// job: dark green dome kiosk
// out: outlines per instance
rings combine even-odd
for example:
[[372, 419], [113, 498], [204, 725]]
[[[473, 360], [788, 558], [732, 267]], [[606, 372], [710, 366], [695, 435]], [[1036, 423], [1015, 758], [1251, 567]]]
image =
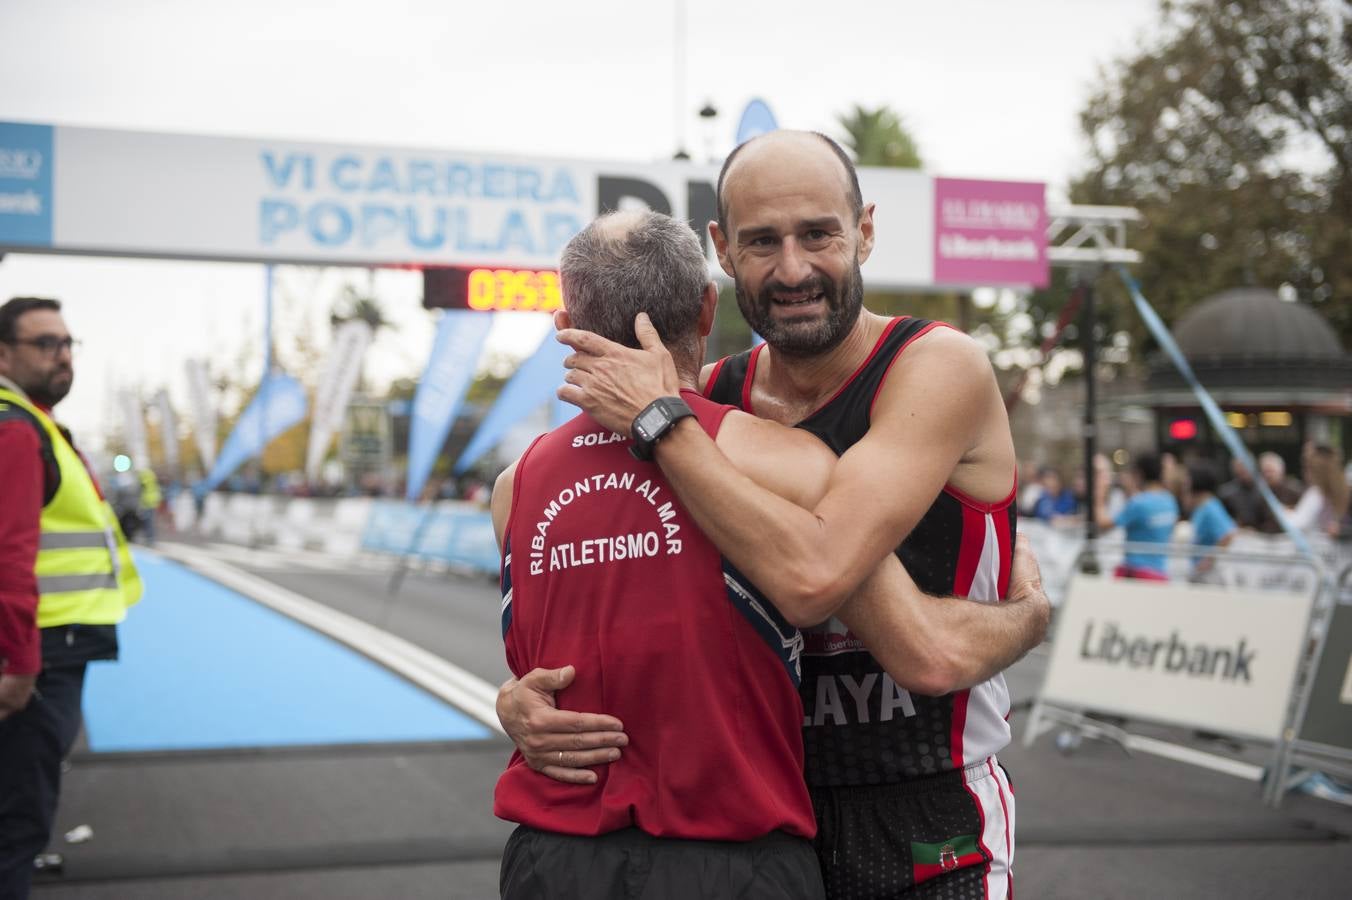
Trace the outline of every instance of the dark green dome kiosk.
[[[1300, 447], [1308, 438], [1340, 446], [1346, 454], [1352, 411], [1352, 358], [1342, 346], [1335, 331], [1316, 311], [1301, 303], [1284, 301], [1274, 291], [1253, 287], [1227, 290], [1196, 305], [1173, 326], [1172, 334], [1197, 375], [1253, 452], [1276, 451], [1287, 461], [1289, 471], [1299, 472]], [[1183, 378], [1162, 353], [1151, 358], [1147, 383], [1150, 405], [1155, 410], [1158, 446], [1183, 458], [1200, 456], [1217, 459], [1226, 454]]]

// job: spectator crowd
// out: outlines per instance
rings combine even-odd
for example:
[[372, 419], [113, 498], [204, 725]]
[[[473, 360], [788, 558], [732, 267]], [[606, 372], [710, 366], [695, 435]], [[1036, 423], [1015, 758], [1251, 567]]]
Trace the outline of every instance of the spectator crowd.
[[[1339, 451], [1325, 444], [1308, 442], [1301, 452], [1301, 478], [1288, 474], [1283, 457], [1272, 451], [1258, 455], [1256, 476], [1239, 458], [1231, 461], [1229, 481], [1222, 478], [1223, 467], [1215, 461], [1200, 457], [1181, 462], [1171, 454], [1139, 454], [1118, 472], [1104, 455], [1095, 457], [1093, 493], [1096, 525], [1103, 531], [1119, 528], [1132, 548], [1115, 574], [1121, 577], [1156, 580], [1168, 579], [1164, 554], [1145, 552], [1147, 544], [1168, 545], [1181, 521], [1186, 524], [1188, 542], [1202, 548], [1224, 548], [1242, 528], [1265, 534], [1280, 534], [1283, 528], [1262, 494], [1258, 479], [1265, 483], [1295, 528], [1341, 541], [1352, 541], [1352, 514], [1349, 510], [1350, 477]], [[1068, 482], [1054, 465], [1025, 466], [1019, 500], [1020, 515], [1054, 525], [1075, 525], [1084, 520], [1089, 492], [1082, 469]], [[1190, 577], [1197, 582], [1211, 580], [1216, 556], [1202, 552], [1193, 559]]]

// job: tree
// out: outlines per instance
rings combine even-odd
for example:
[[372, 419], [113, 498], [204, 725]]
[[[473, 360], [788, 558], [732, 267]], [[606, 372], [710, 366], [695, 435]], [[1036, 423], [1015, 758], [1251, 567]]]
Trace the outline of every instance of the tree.
[[858, 165], [865, 166], [920, 168], [922, 163], [915, 141], [903, 125], [900, 117], [886, 105], [870, 111], [856, 104], [850, 114], [838, 116], [838, 122], [846, 133], [845, 144], [852, 153]]
[[379, 331], [382, 327], [392, 326], [392, 322], [385, 317], [383, 305], [373, 292], [364, 293], [351, 284], [347, 284], [330, 317], [331, 324], [335, 327], [348, 321], [357, 320], [365, 321], [370, 327], [373, 334]]
[[[393, 323], [386, 317], [383, 305], [375, 294], [373, 277], [365, 293], [349, 283], [344, 286], [340, 299], [336, 302], [330, 315], [330, 324], [335, 330], [344, 323], [357, 320], [364, 321], [371, 328], [372, 342], [378, 336], [382, 328], [394, 328]], [[365, 363], [363, 359], [361, 374], [358, 375], [357, 390], [360, 394], [366, 390]]]
[[[923, 165], [917, 142], [904, 125], [901, 116], [887, 106], [869, 110], [856, 103], [850, 113], [837, 116], [838, 123], [845, 133], [842, 143], [852, 153], [858, 166], [906, 168], [919, 168]], [[952, 291], [919, 293], [906, 293], [869, 291], [865, 297], [865, 304], [871, 311], [888, 315], [907, 314], [952, 322], [965, 331], [980, 331], [995, 338], [988, 344], [992, 350], [1005, 343], [1006, 322], [1003, 313], [992, 310], [975, 310], [965, 293]]]
[[[1333, 4], [1325, 0], [1163, 0], [1158, 38], [1134, 57], [1112, 64], [1081, 114], [1081, 127], [1090, 148], [1092, 166], [1070, 186], [1074, 203], [1134, 206], [1147, 220], [1132, 242], [1144, 255], [1138, 274], [1146, 293], [1167, 322], [1175, 321], [1190, 305], [1221, 290], [1249, 283], [1274, 288], [1285, 284], [1327, 318], [1348, 344], [1352, 333], [1352, 1]], [[1034, 319], [1052, 316], [1063, 295], [1058, 292], [1036, 297]], [[1109, 302], [1140, 345], [1145, 329], [1124, 311], [1125, 302]], [[1100, 285], [1117, 301], [1125, 298], [1107, 278]]]

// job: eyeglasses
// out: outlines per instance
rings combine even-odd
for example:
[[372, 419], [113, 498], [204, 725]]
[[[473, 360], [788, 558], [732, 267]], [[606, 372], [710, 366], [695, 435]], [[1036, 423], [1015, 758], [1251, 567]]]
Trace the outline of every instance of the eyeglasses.
[[33, 346], [45, 355], [55, 356], [63, 349], [73, 353], [82, 343], [78, 340], [70, 337], [60, 338], [48, 335], [30, 339], [17, 339], [6, 342], [13, 344], [23, 344]]

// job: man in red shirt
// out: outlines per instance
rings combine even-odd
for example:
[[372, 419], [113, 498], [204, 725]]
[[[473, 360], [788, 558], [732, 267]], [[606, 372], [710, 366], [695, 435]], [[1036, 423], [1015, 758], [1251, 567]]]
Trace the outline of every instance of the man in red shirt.
[[[538, 440], [499, 480], [493, 496], [494, 521], [503, 551], [503, 632], [513, 674], [576, 662], [578, 676], [557, 698], [568, 709], [604, 709], [623, 717], [629, 744], [623, 760], [571, 785], [543, 777], [519, 750], [497, 785], [496, 814], [521, 823], [503, 855], [503, 897], [694, 896], [814, 897], [823, 889], [810, 843], [816, 825], [802, 778], [802, 706], [796, 692], [803, 639], [796, 626], [817, 620], [810, 604], [775, 606], [715, 549], [676, 500], [651, 458], [652, 446], [679, 417], [692, 416], [743, 474], [798, 505], [811, 506], [823, 493], [836, 457], [816, 437], [712, 403], [694, 392], [717, 299], [697, 239], [688, 227], [660, 214], [629, 212], [602, 217], [569, 243], [561, 267], [570, 323], [623, 341], [636, 310], [648, 308], [687, 388], [643, 419], [651, 427], [631, 441], [582, 415]], [[896, 559], [890, 556], [839, 614], [868, 634], [885, 625], [892, 598], [919, 593]], [[1014, 604], [1008, 617], [1039, 618]], [[888, 674], [885, 696], [903, 697]]]
[[66, 431], [51, 420], [51, 409], [65, 397], [73, 383], [72, 341], [55, 300], [17, 297], [0, 308], [0, 501], [0, 899], [22, 900], [28, 896], [34, 859], [48, 843], [57, 804], [61, 764], [79, 732], [86, 663], [117, 656], [116, 624], [140, 595], [140, 582], [112, 513]]

